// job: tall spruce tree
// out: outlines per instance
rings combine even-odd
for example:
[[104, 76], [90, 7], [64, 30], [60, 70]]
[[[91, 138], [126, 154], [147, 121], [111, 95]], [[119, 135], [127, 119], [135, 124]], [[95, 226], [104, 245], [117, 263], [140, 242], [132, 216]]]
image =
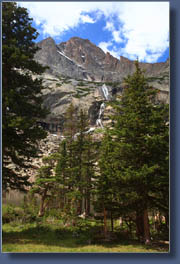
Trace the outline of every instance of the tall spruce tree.
[[[115, 193], [119, 194], [119, 201], [123, 201], [119, 205], [125, 206], [129, 210], [136, 212], [137, 233], [148, 243], [150, 239], [150, 234], [148, 218], [148, 210], [154, 206], [162, 203], [167, 213], [168, 209], [168, 204], [167, 200], [163, 201], [164, 196], [168, 197], [168, 185], [169, 181], [168, 158], [169, 143], [168, 130], [168, 106], [156, 101], [156, 95], [158, 91], [150, 87], [147, 80], [140, 68], [138, 62], [136, 62], [136, 70], [134, 74], [125, 78], [126, 87], [124, 89], [121, 99], [116, 101], [113, 105], [116, 114], [113, 116], [114, 126], [110, 131], [111, 135], [105, 144], [107, 149], [111, 141], [114, 147], [106, 156], [102, 156], [100, 164], [111, 163], [111, 165], [101, 165], [101, 176], [104, 183], [111, 182]], [[113, 175], [110, 167], [113, 167]], [[109, 156], [112, 159], [109, 161]], [[116, 185], [113, 184], [116, 180]]]
[[41, 78], [31, 77], [42, 74], [45, 69], [33, 59], [37, 49], [34, 42], [38, 35], [37, 31], [32, 26], [32, 19], [30, 18], [26, 9], [18, 6], [15, 2], [3, 2], [2, 5], [2, 85], [2, 135], [3, 175], [2, 181], [3, 185], [3, 189], [6, 190], [10, 188], [24, 190], [29, 184], [28, 177], [21, 175], [20, 170], [27, 167], [30, 158], [36, 156], [37, 150], [37, 145], [38, 141], [46, 136], [46, 134], [41, 128], [37, 126], [36, 121], [46, 116], [47, 112], [42, 106], [42, 100], [41, 96], [42, 82]]
[[101, 211], [104, 217], [104, 235], [106, 238], [107, 232], [107, 216], [110, 212], [111, 216], [111, 221], [112, 231], [113, 229], [113, 214], [117, 209], [118, 211], [117, 204], [117, 197], [119, 197], [119, 191], [115, 191], [117, 185], [116, 176], [116, 172], [114, 169], [114, 158], [113, 160], [114, 143], [108, 129], [107, 128], [102, 141], [100, 149], [99, 164], [100, 172], [99, 170], [99, 175], [97, 178], [97, 182], [96, 184], [97, 188], [96, 192], [97, 198], [97, 200], [95, 204], [98, 211]]
[[47, 207], [48, 203], [48, 199], [51, 199], [55, 194], [55, 190], [57, 186], [54, 170], [54, 169], [58, 154], [52, 154], [52, 155], [44, 157], [43, 156], [42, 162], [43, 160], [43, 165], [39, 168], [31, 189], [31, 193], [33, 194], [37, 193], [40, 197], [40, 206], [38, 216], [42, 217], [44, 215], [46, 207]]
[[94, 146], [91, 137], [87, 132], [88, 128], [88, 119], [86, 114], [81, 110], [79, 114], [75, 114], [75, 108], [71, 104], [67, 111], [67, 120], [65, 124], [65, 140], [60, 144], [59, 153], [59, 157], [58, 162], [56, 168], [56, 175], [57, 181], [61, 184], [63, 192], [64, 200], [63, 205], [72, 205], [71, 201], [73, 200], [73, 206], [75, 206], [77, 215], [81, 214], [85, 211], [88, 215], [90, 212], [90, 208], [91, 188], [92, 184], [91, 180], [94, 174]]
[[[77, 164], [77, 158], [76, 153], [77, 155], [75, 139], [77, 131], [77, 113], [75, 108], [73, 104], [70, 104], [70, 105], [67, 110], [66, 115], [66, 120], [64, 126], [64, 133], [65, 139], [60, 143], [59, 150], [59, 156], [55, 170], [56, 174], [56, 181], [60, 184], [62, 188], [61, 187], [62, 200], [61, 198], [62, 209], [65, 211], [70, 210], [68, 211], [72, 211], [73, 208], [78, 206], [78, 202], [77, 202], [79, 195], [79, 193], [76, 187], [77, 185], [77, 175], [78, 171]], [[73, 209], [73, 213], [74, 215], [74, 211]]]
[[77, 127], [79, 132], [78, 133], [76, 140], [75, 138], [76, 155], [75, 155], [77, 163], [77, 179], [76, 177], [77, 189], [78, 189], [80, 194], [79, 205], [79, 214], [86, 213], [86, 215], [89, 215], [90, 211], [90, 203], [91, 195], [92, 183], [92, 179], [94, 176], [94, 172], [95, 144], [92, 140], [91, 134], [87, 133], [89, 123], [87, 114], [82, 110], [81, 109], [78, 118]]

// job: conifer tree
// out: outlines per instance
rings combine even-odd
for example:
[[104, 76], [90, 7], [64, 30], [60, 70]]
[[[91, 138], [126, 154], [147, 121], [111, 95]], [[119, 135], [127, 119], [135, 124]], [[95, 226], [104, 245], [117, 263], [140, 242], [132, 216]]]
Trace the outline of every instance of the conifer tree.
[[61, 190], [60, 190], [63, 196], [62, 198], [63, 202], [62, 201], [62, 206], [65, 211], [68, 209], [68, 210], [72, 210], [71, 206], [72, 207], [77, 207], [77, 199], [79, 195], [77, 188], [76, 189], [77, 183], [76, 185], [77, 179], [77, 159], [76, 155], [77, 153], [76, 148], [75, 139], [77, 132], [77, 115], [76, 110], [73, 104], [70, 104], [70, 105], [67, 110], [66, 115], [66, 120], [64, 126], [64, 133], [65, 139], [60, 143], [59, 150], [59, 156], [55, 170], [56, 174], [56, 181], [62, 186]]
[[60, 144], [59, 153], [59, 157], [58, 162], [56, 168], [56, 175], [57, 181], [63, 185], [63, 191], [65, 199], [65, 203], [71, 204], [70, 200], [68, 201], [68, 197], [74, 200], [74, 204], [77, 208], [76, 214], [79, 215], [83, 213], [83, 208], [88, 215], [90, 211], [90, 206], [91, 178], [93, 175], [93, 162], [94, 158], [93, 145], [91, 137], [87, 132], [88, 128], [88, 119], [86, 114], [81, 110], [79, 114], [75, 114], [75, 108], [71, 104], [67, 111], [65, 127], [65, 140]]
[[[114, 126], [110, 131], [111, 135], [106, 143], [106, 149], [111, 141], [113, 145], [113, 151], [108, 154], [100, 162], [104, 164], [109, 162], [111, 165], [105, 166], [101, 166], [102, 172], [108, 180], [113, 183], [116, 181], [116, 185], [113, 185], [113, 191], [119, 195], [119, 201], [123, 201], [118, 205], [126, 206], [127, 209], [136, 212], [137, 216], [137, 231], [147, 243], [150, 239], [150, 235], [148, 219], [148, 210], [160, 201], [159, 190], [168, 196], [168, 184], [169, 178], [168, 171], [168, 151], [169, 147], [168, 136], [168, 107], [157, 101], [156, 97], [157, 91], [149, 86], [147, 80], [140, 68], [138, 62], [136, 62], [136, 70], [134, 74], [125, 78], [126, 87], [124, 89], [121, 99], [116, 101], [113, 105], [116, 114], [113, 116]], [[111, 162], [107, 161], [111, 156]], [[166, 209], [168, 208], [168, 204], [166, 204]], [[112, 176], [112, 169], [114, 172]]]
[[91, 211], [91, 206], [93, 202], [93, 195], [95, 191], [96, 185], [96, 168], [95, 164], [97, 160], [98, 152], [99, 147], [96, 141], [94, 141], [91, 134], [87, 134], [86, 139], [84, 153], [83, 170], [84, 180], [83, 184], [84, 196], [84, 209], [87, 216], [90, 215]]
[[41, 217], [44, 215], [46, 207], [47, 207], [48, 199], [52, 199], [51, 198], [55, 193], [56, 181], [55, 175], [54, 171], [55, 163], [57, 159], [58, 154], [53, 154], [49, 156], [43, 158], [43, 164], [39, 169], [32, 187], [31, 192], [32, 194], [36, 193], [41, 196], [39, 197], [41, 198], [40, 203], [39, 214], [37, 215]]
[[94, 172], [95, 150], [95, 144], [92, 140], [91, 134], [88, 133], [88, 124], [89, 126], [88, 118], [87, 114], [82, 110], [80, 110], [80, 112], [78, 116], [78, 124], [77, 122], [78, 132], [77, 138], [75, 141], [76, 150], [77, 164], [77, 187], [81, 195], [80, 197], [80, 201], [79, 214], [81, 214], [83, 209], [83, 211], [87, 214], [85, 215], [89, 215], [90, 211], [91, 187], [92, 189], [92, 179], [94, 176]]
[[34, 41], [37, 38], [38, 34], [31, 24], [32, 20], [29, 16], [26, 8], [18, 7], [15, 2], [3, 2], [2, 5], [2, 114], [2, 135], [3, 175], [2, 181], [3, 185], [3, 189], [6, 190], [10, 188], [24, 190], [25, 186], [29, 185], [28, 177], [21, 175], [20, 170], [28, 166], [28, 161], [37, 154], [37, 145], [38, 141], [46, 136], [46, 133], [36, 124], [37, 120], [45, 117], [47, 112], [42, 106], [42, 100], [41, 96], [42, 82], [41, 78], [31, 77], [42, 74], [45, 68], [35, 61], [33, 58], [37, 50]]
[[57, 163], [55, 167], [55, 172], [56, 182], [59, 184], [60, 188], [59, 190], [61, 198], [61, 208], [63, 211], [67, 202], [67, 195], [70, 189], [70, 179], [68, 169], [69, 166], [68, 161], [68, 157], [67, 144], [66, 140], [63, 140], [60, 144], [59, 148], [58, 153]]
[[[110, 211], [112, 216], [113, 215], [113, 211], [118, 208], [115, 208], [115, 203], [117, 202], [116, 197], [117, 192], [115, 192], [116, 184], [117, 184], [116, 179], [116, 172], [113, 167], [114, 167], [113, 153], [114, 147], [114, 143], [108, 129], [106, 129], [106, 134], [105, 132], [104, 136], [100, 149], [99, 165], [100, 169], [99, 175], [97, 178], [97, 198], [96, 207], [100, 209], [101, 207], [101, 211], [104, 217], [104, 235], [106, 238], [107, 232], [107, 215]], [[113, 227], [113, 222], [111, 224]]]

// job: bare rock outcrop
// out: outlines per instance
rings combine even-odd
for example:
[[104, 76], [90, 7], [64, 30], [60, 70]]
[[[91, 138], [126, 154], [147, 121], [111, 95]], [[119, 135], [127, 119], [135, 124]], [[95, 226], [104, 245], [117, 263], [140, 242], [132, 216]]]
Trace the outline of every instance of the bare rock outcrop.
[[[36, 54], [35, 59], [42, 64], [48, 66], [49, 68], [43, 76], [43, 81], [45, 88], [43, 92], [43, 98], [44, 104], [50, 111], [49, 115], [44, 121], [49, 125], [55, 125], [57, 130], [57, 126], [62, 130], [66, 111], [71, 102], [74, 104], [77, 111], [81, 108], [88, 112], [91, 125], [95, 124], [97, 119], [101, 103], [106, 99], [102, 87], [106, 85], [108, 92], [109, 100], [113, 99], [117, 94], [121, 94], [123, 89], [123, 81], [126, 76], [133, 73], [135, 69], [134, 61], [132, 61], [122, 56], [118, 59], [114, 57], [109, 53], [106, 53], [87, 39], [82, 39], [78, 37], [74, 37], [67, 41], [56, 45], [55, 41], [51, 38], [48, 38], [38, 43], [40, 49]], [[158, 94], [158, 100], [168, 103], [169, 101], [169, 59], [165, 62], [159, 63], [140, 63], [140, 67], [145, 70], [145, 74], [149, 79], [149, 84], [160, 91]]]

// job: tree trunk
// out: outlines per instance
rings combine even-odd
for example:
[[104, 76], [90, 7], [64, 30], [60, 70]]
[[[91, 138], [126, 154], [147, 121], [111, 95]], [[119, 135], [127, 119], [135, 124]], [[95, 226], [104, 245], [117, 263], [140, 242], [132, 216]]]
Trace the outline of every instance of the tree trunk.
[[142, 240], [144, 236], [144, 223], [143, 223], [144, 221], [142, 212], [136, 212], [136, 234], [139, 240], [139, 241], [143, 241]]
[[150, 229], [149, 225], [148, 212], [146, 208], [143, 213], [144, 223], [144, 236], [145, 244], [149, 244], [150, 242]]
[[77, 214], [77, 215], [81, 215], [82, 213], [82, 207], [83, 203], [82, 199], [79, 199], [78, 201]]
[[107, 235], [107, 212], [104, 206], [104, 213], [103, 211], [104, 217], [104, 237], [108, 236]]
[[40, 207], [38, 215], [40, 217], [44, 216], [45, 210], [45, 200], [47, 192], [46, 188], [44, 191], [44, 192], [41, 197]]
[[91, 192], [87, 191], [86, 204], [86, 215], [88, 215], [89, 217], [90, 213], [90, 193]]
[[169, 229], [169, 213], [166, 213], [165, 216], [165, 224], [167, 229]]
[[113, 215], [111, 210], [111, 230], [113, 233], [114, 229], [114, 228]]
[[44, 216], [45, 210], [45, 206], [44, 205], [45, 201], [45, 197], [43, 196], [41, 199], [40, 207], [38, 215], [40, 217]]

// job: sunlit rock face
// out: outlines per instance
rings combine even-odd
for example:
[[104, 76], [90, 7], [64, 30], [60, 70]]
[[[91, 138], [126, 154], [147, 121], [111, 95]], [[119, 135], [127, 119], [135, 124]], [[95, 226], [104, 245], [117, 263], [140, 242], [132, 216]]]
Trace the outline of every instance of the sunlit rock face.
[[[109, 53], [106, 53], [87, 39], [82, 39], [78, 37], [74, 37], [69, 40], [56, 45], [56, 44], [52, 38], [48, 38], [42, 41], [37, 44], [40, 49], [37, 53], [35, 58], [41, 63], [50, 67], [49, 72], [58, 75], [64, 75], [73, 78], [78, 79], [82, 79], [98, 81], [114, 81], [112, 82], [120, 81], [129, 74], [132, 74], [135, 69], [134, 62], [122, 56], [118, 59], [114, 57]], [[163, 75], [165, 73], [169, 73], [169, 59], [165, 62], [159, 63], [140, 63], [140, 66], [146, 71], [146, 75], [151, 76]]]
[[[114, 57], [109, 53], [106, 53], [87, 39], [82, 39], [78, 37], [74, 37], [67, 41], [57, 44], [55, 42], [52, 38], [48, 38], [38, 43], [39, 51], [36, 53], [35, 58], [40, 63], [49, 67], [43, 77], [43, 81], [45, 88], [43, 92], [44, 105], [51, 111], [45, 121], [49, 124], [51, 123], [59, 126], [60, 130], [63, 129], [63, 125], [65, 120], [65, 113], [70, 103], [74, 104], [76, 111], [79, 111], [80, 108], [86, 110], [89, 116], [90, 125], [100, 127], [102, 128], [108, 121], [106, 116], [107, 110], [106, 102], [113, 100], [116, 96], [121, 94], [125, 86], [123, 82], [124, 77], [134, 72], [135, 68], [134, 62], [122, 56], [118, 59]], [[167, 103], [169, 102], [169, 59], [165, 62], [161, 63], [140, 63], [141, 68], [145, 70], [145, 74], [149, 79], [149, 84], [160, 91], [157, 100]]]

